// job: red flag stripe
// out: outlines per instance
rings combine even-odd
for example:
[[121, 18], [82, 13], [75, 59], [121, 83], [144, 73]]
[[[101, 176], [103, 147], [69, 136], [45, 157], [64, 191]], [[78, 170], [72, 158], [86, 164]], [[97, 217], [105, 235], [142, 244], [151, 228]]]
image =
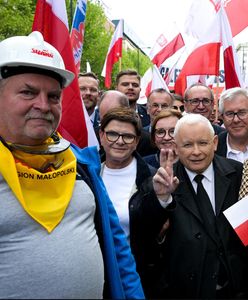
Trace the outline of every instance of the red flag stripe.
[[[37, 2], [33, 26], [33, 31], [36, 30], [42, 33], [46, 41], [54, 46], [60, 53], [64, 61], [66, 69], [72, 71], [75, 75], [76, 71], [72, 51], [70, 37], [67, 26], [53, 11], [52, 6], [44, 0], [38, 0]], [[77, 77], [77, 75], [75, 78], [69, 86], [63, 90], [62, 111], [62, 118], [58, 130], [63, 137], [82, 148], [88, 145], [88, 134], [80, 94]]]
[[248, 26], [248, 5], [247, 0], [230, 0], [232, 1], [227, 1], [226, 7], [225, 9], [228, 17], [232, 32], [233, 37], [239, 33]]
[[219, 71], [219, 61], [220, 49], [221, 43], [210, 43], [204, 45], [197, 48], [190, 54], [185, 63], [175, 83], [175, 92], [179, 94], [183, 95], [185, 90], [187, 86], [186, 80], [186, 76], [193, 75], [218, 75]]
[[231, 46], [224, 50], [224, 60], [225, 78], [225, 88], [228, 89], [234, 87], [240, 87], [240, 83], [235, 69], [232, 46]]
[[182, 36], [180, 32], [175, 38], [171, 41], [163, 48], [156, 54], [152, 60], [153, 63], [157, 65], [157, 67], [158, 67], [167, 59], [175, 53], [185, 45], [185, 44]]
[[247, 246], [248, 244], [248, 220], [245, 221], [245, 222], [241, 224], [237, 227], [236, 226], [235, 231], [245, 246]]
[[119, 59], [121, 57], [122, 49], [122, 38], [118, 38], [118, 39], [110, 50], [107, 57], [106, 66], [105, 85], [108, 88], [110, 88], [112, 80], [111, 81], [111, 77], [113, 66]]

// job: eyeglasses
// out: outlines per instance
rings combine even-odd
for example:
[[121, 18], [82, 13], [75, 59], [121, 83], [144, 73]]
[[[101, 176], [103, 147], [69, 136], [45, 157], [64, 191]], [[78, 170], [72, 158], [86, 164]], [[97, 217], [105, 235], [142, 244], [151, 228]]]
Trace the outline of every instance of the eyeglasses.
[[184, 105], [177, 106], [175, 105], [171, 107], [174, 109], [179, 110], [182, 112], [184, 112]]
[[175, 128], [171, 128], [167, 130], [163, 128], [157, 128], [159, 129], [155, 129], [155, 136], [159, 138], [163, 138], [166, 134], [168, 131], [168, 135], [172, 138], [174, 138], [174, 132]]
[[198, 106], [201, 102], [204, 106], [207, 106], [212, 105], [210, 104], [214, 101], [213, 100], [206, 98], [201, 99], [197, 98], [195, 98], [191, 99], [184, 100], [185, 102], [189, 102], [189, 103], [194, 106]]
[[150, 105], [153, 109], [166, 109], [170, 106], [169, 105], [165, 103], [166, 104], [162, 104], [154, 103]]
[[237, 117], [241, 120], [243, 120], [247, 118], [248, 114], [248, 110], [240, 110], [236, 112], [230, 111], [224, 112], [223, 114], [226, 120], [231, 121], [233, 120], [236, 115], [237, 115]]
[[105, 133], [106, 137], [109, 142], [116, 142], [121, 136], [122, 138], [122, 139], [125, 144], [129, 144], [133, 143], [136, 138], [136, 135], [131, 134], [127, 133], [119, 134], [118, 132], [112, 131], [105, 131]]

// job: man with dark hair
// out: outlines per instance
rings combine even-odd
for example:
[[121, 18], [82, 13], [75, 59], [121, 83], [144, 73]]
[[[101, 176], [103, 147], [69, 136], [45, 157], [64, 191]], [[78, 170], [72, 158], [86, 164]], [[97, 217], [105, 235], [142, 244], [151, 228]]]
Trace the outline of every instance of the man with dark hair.
[[141, 89], [140, 85], [141, 81], [141, 77], [140, 76], [136, 70], [126, 69], [128, 70], [123, 70], [118, 73], [116, 77], [116, 83], [115, 81], [116, 89], [117, 90], [123, 93], [128, 97], [129, 101], [130, 107], [137, 111], [141, 119], [143, 128], [144, 127], [150, 124], [150, 119], [147, 113], [145, 105], [137, 104], [137, 100], [139, 99]]
[[99, 127], [99, 113], [97, 108], [97, 104], [99, 96], [99, 81], [96, 75], [92, 72], [87, 72], [85, 73], [79, 73], [78, 76], [78, 81], [80, 92], [81, 97], [89, 116], [94, 128], [94, 129]]

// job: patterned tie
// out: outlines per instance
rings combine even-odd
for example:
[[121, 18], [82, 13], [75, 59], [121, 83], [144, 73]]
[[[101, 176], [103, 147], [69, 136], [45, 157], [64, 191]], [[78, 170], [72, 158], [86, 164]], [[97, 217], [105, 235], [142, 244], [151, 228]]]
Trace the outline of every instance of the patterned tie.
[[243, 165], [243, 172], [241, 184], [239, 192], [239, 200], [243, 198], [248, 195], [248, 159], [246, 159]]

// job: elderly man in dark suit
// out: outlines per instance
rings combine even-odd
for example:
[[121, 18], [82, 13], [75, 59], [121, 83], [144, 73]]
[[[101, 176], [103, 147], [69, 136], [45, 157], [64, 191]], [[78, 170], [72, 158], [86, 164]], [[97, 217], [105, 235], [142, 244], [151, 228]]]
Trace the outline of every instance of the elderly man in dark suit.
[[[207, 119], [199, 114], [187, 114], [177, 122], [174, 134], [179, 161], [174, 166], [174, 171], [170, 152], [167, 161], [162, 163], [160, 168], [154, 179], [155, 183], [160, 186], [160, 198], [168, 202], [171, 208], [170, 219], [170, 226], [166, 235], [165, 258], [166, 256], [165, 276], [168, 288], [161, 297], [178, 298], [201, 298], [205, 299], [224, 298], [238, 298], [247, 297], [247, 262], [248, 258], [247, 251], [225, 217], [223, 211], [238, 201], [238, 197], [242, 173], [242, 163], [215, 155], [218, 139], [211, 124]], [[174, 175], [180, 182], [172, 194], [169, 194], [170, 183], [175, 179]]]

